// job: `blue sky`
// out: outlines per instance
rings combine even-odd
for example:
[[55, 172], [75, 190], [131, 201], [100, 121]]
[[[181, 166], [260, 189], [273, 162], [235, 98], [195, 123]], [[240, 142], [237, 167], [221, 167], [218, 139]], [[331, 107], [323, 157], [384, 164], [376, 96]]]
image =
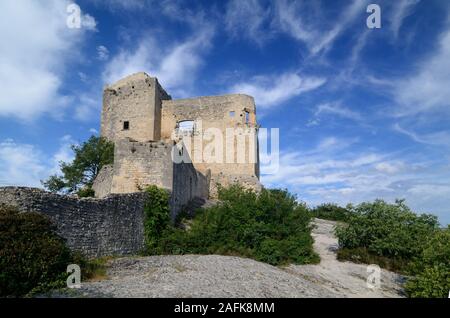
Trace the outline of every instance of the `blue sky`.
[[[437, 214], [442, 223], [450, 223], [450, 4], [447, 0], [349, 1], [158, 1], [80, 0], [76, 2], [82, 8], [82, 28], [73, 30], [66, 26], [68, 1], [44, 0], [15, 1], [7, 0], [0, 3], [0, 88], [0, 185], [21, 185], [40, 186], [40, 180], [57, 171], [59, 160], [71, 160], [70, 144], [82, 141], [98, 131], [103, 86], [133, 72], [143, 71], [157, 77], [173, 98], [236, 92], [249, 94], [255, 97], [260, 125], [267, 128], [280, 128], [280, 168], [276, 174], [262, 175], [263, 184], [273, 187], [286, 187], [312, 206], [326, 201], [342, 204], [382, 198], [391, 202], [402, 197], [415, 211]], [[368, 29], [366, 7], [370, 2], [381, 6], [382, 29]]]

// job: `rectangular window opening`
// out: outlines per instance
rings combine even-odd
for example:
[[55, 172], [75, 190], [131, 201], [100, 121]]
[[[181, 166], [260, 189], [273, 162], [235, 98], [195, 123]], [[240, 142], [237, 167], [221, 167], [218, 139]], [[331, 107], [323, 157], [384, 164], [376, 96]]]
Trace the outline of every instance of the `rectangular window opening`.
[[125, 130], [129, 130], [130, 125], [129, 122], [130, 121], [124, 121], [123, 125], [123, 129]]

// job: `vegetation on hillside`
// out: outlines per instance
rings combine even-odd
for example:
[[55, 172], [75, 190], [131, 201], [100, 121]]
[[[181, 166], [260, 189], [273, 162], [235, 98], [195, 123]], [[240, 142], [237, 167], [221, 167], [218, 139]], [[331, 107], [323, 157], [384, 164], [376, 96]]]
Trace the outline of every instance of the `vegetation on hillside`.
[[63, 176], [56, 175], [50, 176], [48, 180], [42, 182], [45, 188], [53, 192], [60, 192], [68, 194], [74, 193], [81, 197], [90, 197], [94, 196], [94, 191], [92, 187], [94, 181], [103, 166], [113, 163], [114, 155], [114, 144], [101, 137], [91, 136], [89, 140], [79, 145], [72, 145], [71, 147], [75, 156], [73, 161], [69, 163], [64, 162], [60, 162], [60, 168]]
[[327, 220], [338, 221], [346, 221], [348, 217], [349, 211], [345, 208], [333, 203], [325, 203], [327, 204], [322, 204], [310, 210], [313, 217]]
[[[163, 194], [164, 190], [146, 206], [146, 233], [153, 236], [147, 239], [150, 254], [211, 254], [236, 255], [251, 258], [271, 264], [278, 265], [291, 263], [300, 264], [313, 263], [319, 260], [312, 247], [313, 241], [311, 235], [310, 214], [304, 204], [298, 203], [295, 197], [283, 190], [269, 190], [265, 189], [259, 194], [238, 186], [219, 189], [220, 204], [206, 209], [199, 210], [194, 218], [189, 221], [189, 230], [180, 229], [173, 226], [168, 217], [168, 198]], [[148, 190], [153, 194], [158, 190], [153, 187]]]
[[450, 225], [446, 228], [435, 231], [433, 235], [427, 239], [421, 252], [414, 260], [410, 270], [412, 277], [407, 283], [405, 287], [407, 294], [412, 297], [434, 297], [447, 298], [450, 292]]
[[66, 287], [66, 280], [68, 276], [66, 272], [68, 264], [78, 264], [81, 269], [81, 280], [100, 279], [106, 277], [106, 264], [107, 258], [88, 260], [78, 253], [71, 252], [66, 245], [64, 240], [57, 235], [55, 227], [47, 217], [41, 214], [31, 212], [19, 213], [16, 208], [0, 205], [0, 297], [18, 297], [43, 293], [52, 290]]
[[416, 297], [447, 297], [450, 289], [450, 238], [449, 229], [440, 229], [439, 224], [436, 217], [428, 214], [417, 215], [408, 208], [401, 199], [394, 204], [389, 204], [381, 200], [363, 203], [357, 206], [349, 206], [349, 213], [345, 224], [337, 227], [336, 232], [339, 242], [338, 259], [371, 264], [375, 263], [385, 268], [406, 274], [412, 277], [406, 286], [406, 290], [409, 296]]
[[54, 288], [63, 287], [65, 283], [67, 265], [71, 263], [71, 255], [63, 240], [55, 234], [55, 230], [49, 219], [38, 213], [19, 213], [16, 209], [0, 205], [0, 297], [11, 296], [22, 296], [33, 291], [39, 291]]

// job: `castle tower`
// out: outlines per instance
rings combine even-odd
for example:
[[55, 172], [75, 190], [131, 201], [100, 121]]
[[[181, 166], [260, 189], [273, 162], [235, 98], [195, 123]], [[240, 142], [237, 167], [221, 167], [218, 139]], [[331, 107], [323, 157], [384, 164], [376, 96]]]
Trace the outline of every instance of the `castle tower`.
[[103, 105], [101, 123], [101, 135], [111, 141], [116, 142], [125, 138], [131, 138], [132, 140], [144, 142], [149, 141], [156, 141], [160, 140], [161, 134], [161, 108], [162, 100], [170, 100], [171, 98], [160, 85], [156, 77], [151, 77], [144, 72], [140, 72], [124, 78], [112, 85], [105, 87], [103, 94]]

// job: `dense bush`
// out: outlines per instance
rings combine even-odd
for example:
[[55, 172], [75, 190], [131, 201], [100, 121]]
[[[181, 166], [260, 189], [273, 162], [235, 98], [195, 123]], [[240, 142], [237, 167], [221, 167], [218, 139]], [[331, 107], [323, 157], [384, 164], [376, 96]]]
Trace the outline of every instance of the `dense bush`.
[[158, 243], [162, 236], [167, 234], [167, 230], [170, 229], [170, 222], [169, 193], [165, 190], [154, 186], [150, 186], [145, 190], [148, 194], [148, 198], [144, 208], [145, 218], [144, 227], [146, 240], [146, 244], [149, 254], [159, 254]]
[[387, 257], [398, 259], [409, 260], [421, 253], [425, 242], [438, 228], [437, 217], [430, 215], [417, 215], [410, 210], [402, 201], [398, 201], [394, 204], [389, 204], [381, 200], [376, 200], [375, 202], [369, 203], [363, 203], [355, 207], [350, 206], [348, 217], [346, 225], [338, 226], [336, 232], [339, 242], [339, 247], [347, 249], [354, 249], [361, 248], [366, 249], [370, 253], [378, 256]]
[[414, 261], [409, 272], [415, 276], [406, 283], [406, 291], [410, 297], [439, 297], [444, 298], [448, 297], [450, 290], [450, 225], [448, 228], [439, 230], [427, 241], [424, 248], [421, 253]]
[[298, 203], [295, 198], [286, 191], [278, 190], [263, 190], [259, 195], [238, 186], [233, 186], [227, 189], [219, 188], [219, 198], [221, 202], [219, 205], [199, 211], [189, 225], [190, 229], [186, 231], [169, 226], [162, 230], [161, 225], [167, 224], [167, 219], [161, 216], [162, 209], [158, 208], [153, 214], [157, 216], [154, 221], [147, 221], [148, 224], [159, 224], [151, 228], [158, 228], [158, 231], [152, 231], [153, 235], [163, 233], [162, 235], [147, 239], [151, 244], [151, 249], [159, 253], [178, 254], [194, 253], [199, 254], [212, 254], [237, 255], [252, 258], [275, 265], [290, 263], [304, 264], [318, 261], [318, 257], [312, 249], [313, 240], [311, 236], [310, 215], [305, 205]]
[[22, 296], [32, 291], [41, 291], [51, 288], [64, 287], [66, 276], [65, 271], [71, 260], [71, 255], [63, 240], [57, 236], [49, 219], [37, 213], [20, 213], [14, 208], [0, 206], [0, 296]]
[[323, 204], [311, 209], [312, 216], [318, 218], [327, 220], [338, 221], [346, 221], [348, 217], [349, 211], [345, 208], [344, 208], [332, 203], [326, 203], [328, 204]]
[[394, 204], [389, 204], [381, 200], [370, 203], [363, 203], [355, 207], [350, 207], [346, 224], [338, 226], [336, 230], [340, 248], [338, 255], [338, 259], [366, 263], [375, 263], [385, 268], [404, 273], [410, 277], [405, 286], [405, 290], [410, 297], [447, 297], [450, 290], [450, 228], [440, 230], [436, 217], [431, 215], [418, 215], [412, 212], [402, 201], [398, 201]]

